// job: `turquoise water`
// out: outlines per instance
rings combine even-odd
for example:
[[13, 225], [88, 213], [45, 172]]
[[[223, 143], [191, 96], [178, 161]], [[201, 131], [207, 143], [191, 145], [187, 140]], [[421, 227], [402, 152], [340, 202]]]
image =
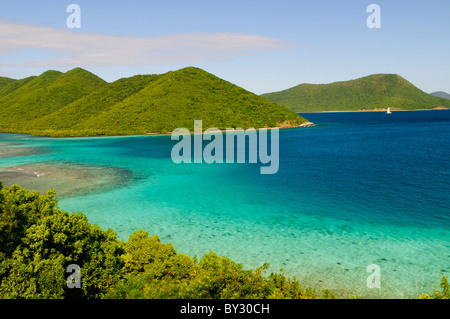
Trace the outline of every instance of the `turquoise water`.
[[[248, 268], [257, 268], [267, 261], [271, 265], [268, 271], [279, 272], [281, 267], [288, 276], [296, 276], [305, 287], [330, 288], [342, 297], [354, 294], [365, 297], [406, 298], [433, 291], [441, 279], [440, 270], [449, 275], [450, 263], [450, 111], [437, 111], [394, 112], [391, 116], [383, 113], [312, 113], [303, 115], [318, 126], [280, 131], [280, 161], [278, 174], [260, 175], [260, 164], [174, 164], [169, 157], [175, 141], [165, 136], [81, 138], [44, 138], [13, 134], [0, 134], [0, 179], [7, 178], [14, 182], [29, 181], [21, 175], [5, 175], [6, 167], [13, 171], [44, 163], [39, 170], [55, 179], [42, 180], [44, 189], [53, 187], [44, 183], [67, 179], [65, 196], [59, 196], [61, 208], [68, 211], [81, 211], [103, 228], [113, 228], [124, 241], [135, 230], [140, 228], [159, 235], [163, 242], [172, 242], [177, 251], [200, 257], [210, 250], [229, 257]], [[372, 264], [380, 265], [381, 272], [381, 289], [369, 289], [365, 282], [369, 274], [365, 269]], [[108, 188], [84, 187], [95, 179], [103, 179]], [[14, 148], [25, 148], [14, 155]], [[69, 173], [60, 167], [71, 167]]]

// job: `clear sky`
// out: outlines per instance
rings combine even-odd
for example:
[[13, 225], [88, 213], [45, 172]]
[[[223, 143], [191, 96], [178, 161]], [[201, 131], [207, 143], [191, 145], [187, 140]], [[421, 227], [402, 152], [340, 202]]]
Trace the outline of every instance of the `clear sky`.
[[[32, 1], [0, 1], [0, 76], [19, 78], [39, 74], [49, 69], [64, 71], [80, 66], [109, 81], [137, 74], [158, 74], [188, 66], [196, 66], [258, 94], [286, 89], [301, 83], [325, 83], [353, 79], [375, 73], [398, 73], [425, 92], [442, 91], [450, 92], [450, 0], [408, 0], [318, 0], [314, 1], [288, 0], [267, 1], [263, 0], [164, 0], [158, 1], [48, 0]], [[66, 12], [67, 5], [74, 3], [81, 8], [81, 29], [69, 29], [65, 23], [70, 14]], [[366, 10], [368, 5], [374, 3], [381, 7], [381, 28], [368, 28], [366, 21], [370, 14]]]

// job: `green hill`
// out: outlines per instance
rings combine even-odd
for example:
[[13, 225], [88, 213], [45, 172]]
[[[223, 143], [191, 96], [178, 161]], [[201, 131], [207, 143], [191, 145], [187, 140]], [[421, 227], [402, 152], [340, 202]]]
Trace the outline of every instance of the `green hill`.
[[[192, 131], [194, 120], [203, 120], [203, 128], [214, 127], [221, 129], [243, 127], [241, 128], [286, 127], [295, 127], [307, 121], [292, 111], [234, 85], [198, 68], [190, 67], [160, 75], [139, 75], [107, 83], [91, 73], [79, 68], [63, 73], [55, 71], [48, 71], [22, 85], [5, 95], [0, 101], [0, 109], [2, 113], [0, 120], [0, 131], [52, 136], [119, 135], [125, 135], [169, 132], [178, 127], [185, 127]], [[6, 81], [8, 86], [15, 82]], [[0, 83], [0, 95], [3, 90]]]
[[17, 80], [5, 78], [2, 79], [4, 79], [0, 85], [0, 98], [7, 95], [13, 91], [16, 90], [27, 83], [35, 78], [35, 76], [31, 76], [23, 79]]
[[16, 132], [22, 132], [34, 128], [33, 122], [46, 115], [58, 110], [64, 106], [89, 94], [106, 84], [106, 82], [88, 71], [77, 68], [66, 73], [62, 73], [57, 71], [47, 71], [37, 77], [30, 79], [1, 98], [0, 105], [1, 114], [0, 121], [0, 127], [1, 131]]
[[15, 80], [10, 78], [4, 77], [0, 77], [0, 90], [2, 90], [2, 88], [6, 86], [15, 81]]
[[389, 107], [393, 110], [408, 110], [421, 109], [446, 108], [450, 107], [450, 101], [425, 93], [403, 78], [398, 75], [392, 74], [377, 74], [349, 81], [337, 82], [329, 84], [301, 84], [292, 88], [278, 92], [263, 94], [262, 97], [284, 106], [297, 112], [343, 111], [357, 111], [386, 109]]
[[79, 127], [85, 127], [84, 122], [88, 119], [99, 115], [111, 109], [115, 104], [120, 102], [141, 90], [153, 80], [156, 76], [143, 76], [139, 75], [131, 78], [121, 79], [103, 86], [90, 94], [79, 99], [33, 122], [34, 130], [53, 130], [58, 131], [71, 130], [75, 130]]
[[430, 93], [431, 95], [442, 98], [449, 99], [450, 99], [450, 94], [447, 93], [442, 91], [440, 91], [436, 92]]

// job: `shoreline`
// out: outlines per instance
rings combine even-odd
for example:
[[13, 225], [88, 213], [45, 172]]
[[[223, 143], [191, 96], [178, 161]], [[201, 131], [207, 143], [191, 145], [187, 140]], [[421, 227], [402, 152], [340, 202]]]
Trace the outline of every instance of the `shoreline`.
[[[104, 138], [111, 137], [132, 137], [155, 136], [170, 136], [174, 132], [170, 131], [172, 132], [162, 133], [150, 132], [142, 134], [134, 134], [126, 135], [128, 134], [106, 135], [107, 134], [99, 135], [95, 135], [89, 136], [91, 135], [69, 136], [57, 136], [41, 135], [37, 135], [29, 133], [5, 132], [0, 132], [0, 134], [20, 134], [43, 138], [60, 138], [58, 139], [69, 138], [71, 139], [76, 138], [99, 138], [106, 137]], [[316, 124], [308, 121], [297, 126], [281, 127], [260, 128], [254, 130], [265, 129], [269, 130], [276, 129], [290, 129], [310, 127], [315, 126]], [[202, 134], [214, 134], [220, 132], [225, 134], [228, 130], [217, 130], [206, 132], [206, 130], [202, 131]], [[191, 132], [189, 134], [193, 135], [197, 133]], [[236, 128], [233, 129], [236, 130]]]
[[[373, 113], [387, 112], [387, 109], [373, 109], [369, 110], [347, 110], [327, 111], [306, 112], [295, 112], [298, 114], [320, 113], [366, 113], [375, 112]], [[450, 110], [450, 108], [436, 107], [438, 108], [428, 109], [418, 109], [410, 110], [394, 109], [390, 108], [392, 112], [402, 112], [423, 111], [427, 111], [446, 110]]]
[[[20, 134], [44, 138], [88, 138], [111, 137], [130, 137], [153, 136], [170, 136], [172, 132], [163, 133], [151, 132], [140, 134], [117, 134], [109, 135], [105, 134], [95, 135], [64, 136], [39, 135], [29, 133], [11, 132], [0, 132], [0, 134]], [[387, 109], [372, 109], [370, 110], [347, 110], [327, 111], [305, 112], [301, 112], [293, 111], [299, 114], [329, 113], [371, 113], [369, 112], [380, 113], [387, 112]], [[313, 123], [309, 121], [303, 123], [298, 126], [284, 126], [267, 128], [268, 130], [275, 129], [292, 129], [306, 127], [312, 127], [317, 125]], [[435, 111], [439, 110], [441, 111], [450, 110], [450, 108], [437, 107], [432, 109], [401, 110], [391, 109], [392, 112], [404, 112], [427, 111]], [[224, 130], [217, 130], [223, 133], [226, 133], [226, 129]], [[206, 134], [216, 133], [215, 131], [209, 132]], [[204, 134], [205, 130], [201, 133]], [[191, 134], [195, 134], [192, 131]]]

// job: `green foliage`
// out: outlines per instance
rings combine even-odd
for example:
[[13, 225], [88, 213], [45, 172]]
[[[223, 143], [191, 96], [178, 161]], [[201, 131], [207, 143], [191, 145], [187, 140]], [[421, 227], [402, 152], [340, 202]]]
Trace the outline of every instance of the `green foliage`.
[[437, 289], [434, 290], [433, 295], [428, 294], [422, 295], [420, 295], [419, 299], [450, 299], [450, 286], [448, 281], [448, 277], [442, 272], [441, 271], [442, 277], [440, 285], [442, 292]]
[[107, 83], [90, 72], [77, 68], [65, 73], [50, 70], [45, 72], [38, 77], [32, 78], [28, 81], [23, 81], [19, 87], [2, 96], [0, 104], [0, 108], [2, 115], [0, 118], [0, 129], [5, 132], [23, 132], [34, 128], [34, 121], [63, 107], [68, 104], [77, 100], [91, 93]]
[[425, 93], [398, 75], [392, 74], [377, 74], [350, 81], [337, 82], [329, 84], [301, 84], [292, 88], [278, 92], [263, 94], [262, 97], [284, 106], [297, 112], [342, 111], [354, 111], [380, 109], [385, 109], [389, 107], [394, 110], [432, 109], [438, 107], [450, 107], [450, 101]]
[[15, 82], [15, 80], [10, 78], [5, 77], [1, 77], [0, 75], [0, 91], [1, 93], [3, 89], [7, 86], [14, 82]]
[[68, 264], [75, 263], [81, 267], [83, 277], [82, 296], [89, 298], [98, 298], [117, 283], [123, 263], [121, 256], [123, 252], [123, 243], [117, 240], [116, 234], [110, 230], [103, 231], [96, 225], [89, 224], [86, 217], [82, 213], [72, 214], [59, 210], [52, 190], [45, 195], [40, 195], [36, 192], [30, 192], [14, 184], [11, 188], [6, 187], [0, 190], [0, 225], [1, 229], [0, 262], [0, 295], [4, 298], [64, 298], [68, 293], [65, 280], [68, 274], [64, 273]]
[[[198, 262], [185, 254], [177, 253], [172, 244], [162, 244], [157, 235], [150, 236], [148, 232], [141, 230], [134, 232], [126, 242], [118, 240], [114, 231], [108, 230], [104, 231], [95, 224], [90, 224], [83, 213], [69, 213], [58, 209], [54, 190], [41, 195], [37, 192], [31, 192], [16, 185], [4, 188], [0, 181], [0, 298], [69, 298], [73, 297], [88, 298], [148, 298], [167, 299], [171, 298], [208, 299], [310, 299], [318, 297], [314, 289], [303, 289], [296, 278], [288, 278], [282, 273], [272, 273], [268, 276], [262, 275], [269, 265], [265, 264], [255, 270], [247, 270], [227, 257], [221, 257], [211, 251]], [[68, 289], [66, 281], [69, 275], [66, 271], [68, 264], [78, 264], [81, 269], [81, 289]], [[420, 298], [449, 299], [449, 286], [447, 278], [444, 274], [441, 284], [442, 292], [436, 289], [433, 296], [421, 294]], [[323, 298], [337, 298], [329, 289], [323, 291]]]
[[16, 185], [14, 185], [9, 188], [1, 189], [0, 198], [0, 211], [1, 215], [0, 224], [0, 247], [2, 253], [8, 255], [12, 254], [13, 250], [20, 244], [21, 240], [25, 235], [26, 230], [37, 223], [41, 219], [52, 214], [57, 205], [57, 201], [54, 197], [54, 191], [48, 191], [46, 195], [41, 195], [37, 192], [31, 192]]
[[0, 97], [4, 96], [18, 89], [29, 82], [35, 78], [36, 78], [36, 76], [33, 76], [18, 80], [8, 79], [11, 81], [4, 81], [3, 84], [0, 84]]
[[171, 244], [162, 244], [156, 234], [150, 238], [148, 232], [141, 230], [132, 234], [125, 246], [125, 253], [123, 256], [125, 263], [122, 270], [124, 278], [128, 278], [139, 274], [144, 273], [152, 280], [157, 280], [163, 278], [167, 275], [181, 279], [190, 277], [195, 266], [192, 260], [187, 256], [183, 254], [178, 254]]
[[[22, 80], [4, 80], [4, 95], [0, 101], [0, 109], [2, 113], [0, 120], [0, 131], [50, 136], [136, 135], [150, 133], [168, 133], [179, 127], [185, 127], [193, 131], [194, 120], [203, 120], [204, 128], [257, 128], [284, 126], [293, 128], [307, 121], [303, 118], [286, 108], [269, 101], [197, 68], [189, 67], [180, 70], [160, 75], [140, 75], [107, 83], [85, 70], [78, 68], [63, 74], [56, 71], [48, 71], [11, 90], [12, 84]], [[0, 80], [0, 97], [3, 92]]]
[[[262, 272], [269, 267], [267, 263], [254, 271], [242, 269], [242, 264], [238, 264], [226, 257], [220, 257], [211, 251], [201, 259], [198, 265], [194, 264], [188, 256], [182, 255], [181, 262], [175, 267], [165, 272], [165, 275], [156, 280], [152, 273], [143, 272], [139, 275], [134, 274], [120, 283], [105, 296], [109, 298], [144, 298], [167, 299], [251, 299], [312, 298], [316, 298], [316, 292], [311, 289], [303, 290], [296, 279], [290, 279], [281, 274], [272, 274], [268, 277], [263, 276]], [[182, 272], [174, 271], [182, 267]]]
[[243, 269], [242, 265], [238, 264], [226, 257], [220, 257], [213, 252], [208, 253], [198, 262], [185, 254], [177, 253], [173, 245], [161, 243], [157, 235], [150, 236], [148, 232], [141, 230], [134, 232], [126, 242], [119, 241], [115, 233], [111, 230], [104, 231], [94, 224], [90, 224], [82, 213], [68, 213], [58, 209], [54, 190], [41, 195], [37, 192], [27, 190], [15, 185], [3, 188], [0, 184], [0, 298], [68, 298], [74, 292], [67, 288], [66, 281], [69, 274], [65, 272], [69, 264], [74, 263], [81, 267], [82, 286], [80, 296], [84, 298], [278, 298], [316, 298], [315, 290], [303, 290], [297, 280], [287, 278], [282, 274], [272, 274], [266, 277], [261, 274], [268, 267], [268, 263], [253, 271]]

